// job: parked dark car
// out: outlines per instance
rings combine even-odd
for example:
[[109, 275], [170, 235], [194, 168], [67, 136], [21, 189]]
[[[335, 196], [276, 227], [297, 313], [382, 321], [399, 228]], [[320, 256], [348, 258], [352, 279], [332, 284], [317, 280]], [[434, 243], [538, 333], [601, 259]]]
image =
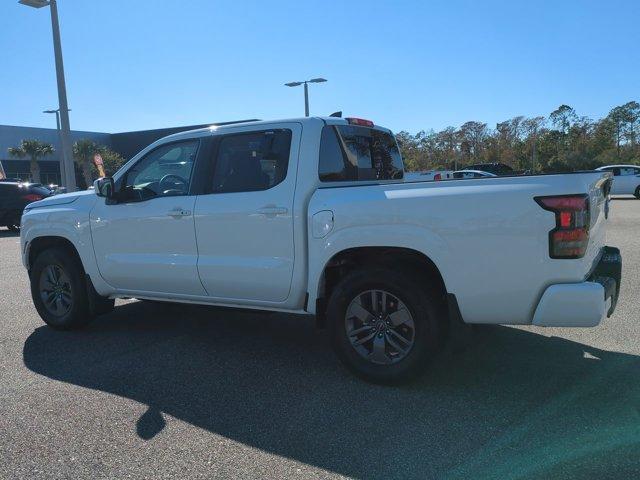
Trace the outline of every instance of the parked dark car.
[[5, 226], [13, 231], [19, 231], [21, 218], [24, 209], [26, 205], [32, 202], [40, 200], [51, 195], [51, 191], [47, 188], [39, 184], [34, 184], [4, 181], [0, 183], [0, 226]]
[[477, 170], [491, 173], [498, 176], [505, 175], [513, 175], [519, 173], [514, 171], [511, 167], [505, 164], [501, 163], [483, 163], [481, 164], [477, 164], [466, 166], [465, 165], [465, 169], [470, 170]]

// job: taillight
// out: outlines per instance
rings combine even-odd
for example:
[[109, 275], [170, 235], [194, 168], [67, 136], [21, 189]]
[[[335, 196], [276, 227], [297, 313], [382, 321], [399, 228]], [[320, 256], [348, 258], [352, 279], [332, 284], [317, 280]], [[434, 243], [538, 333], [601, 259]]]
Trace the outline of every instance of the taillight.
[[22, 196], [22, 200], [23, 199], [29, 202], [33, 202], [41, 200], [45, 197], [42, 196], [37, 194], [29, 194]]
[[549, 254], [551, 258], [557, 258], [570, 259], [581, 258], [585, 255], [589, 238], [589, 226], [590, 220], [589, 199], [587, 195], [566, 195], [562, 196], [535, 197], [536, 202], [544, 209], [555, 213], [556, 227], [549, 232]]

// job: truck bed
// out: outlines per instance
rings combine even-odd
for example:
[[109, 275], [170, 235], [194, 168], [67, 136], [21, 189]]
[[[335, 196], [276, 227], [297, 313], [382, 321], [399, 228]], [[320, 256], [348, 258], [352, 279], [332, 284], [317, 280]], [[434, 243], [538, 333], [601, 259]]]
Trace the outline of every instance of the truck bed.
[[[535, 307], [545, 289], [552, 284], [584, 281], [594, 267], [605, 244], [604, 227], [608, 200], [604, 188], [609, 175], [590, 171], [567, 174], [548, 174], [472, 179], [467, 179], [319, 188], [311, 199], [309, 211], [330, 210], [334, 215], [334, 227], [330, 235], [321, 239], [310, 237], [310, 265], [324, 264], [322, 257], [329, 255], [343, 244], [370, 246], [396, 245], [422, 252], [430, 258], [440, 270], [448, 292], [456, 295], [463, 318], [468, 323], [530, 324], [532, 320]], [[586, 254], [580, 259], [552, 259], [549, 255], [549, 233], [555, 226], [555, 214], [540, 208], [534, 197], [588, 193], [590, 202], [590, 237]]]

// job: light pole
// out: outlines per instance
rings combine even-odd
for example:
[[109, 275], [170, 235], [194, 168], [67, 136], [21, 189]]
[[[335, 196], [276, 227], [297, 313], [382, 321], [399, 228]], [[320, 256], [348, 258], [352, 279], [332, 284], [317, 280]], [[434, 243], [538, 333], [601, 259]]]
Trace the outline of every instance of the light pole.
[[304, 85], [305, 109], [305, 117], [309, 117], [309, 111], [308, 88], [308, 83], [322, 83], [328, 81], [323, 78], [315, 78], [309, 80], [303, 81], [286, 83], [285, 86], [292, 87], [301, 86], [299, 85]]
[[60, 136], [62, 151], [62, 160], [64, 167], [60, 170], [64, 170], [64, 185], [69, 193], [76, 190], [75, 171], [73, 163], [73, 157], [71, 140], [70, 135], [70, 129], [64, 72], [57, 8], [56, 0], [19, 0], [19, 3], [34, 8], [41, 8], [46, 6], [50, 6], [52, 28], [57, 81], [59, 102], [59, 112]]
[[[59, 135], [61, 144], [62, 144], [61, 132], [60, 123], [60, 109], [54, 110], [46, 110], [42, 113], [52, 114], [56, 114], [56, 126], [58, 134]], [[64, 156], [60, 162], [61, 184], [64, 183], [61, 181], [65, 179], [66, 168], [64, 160]]]

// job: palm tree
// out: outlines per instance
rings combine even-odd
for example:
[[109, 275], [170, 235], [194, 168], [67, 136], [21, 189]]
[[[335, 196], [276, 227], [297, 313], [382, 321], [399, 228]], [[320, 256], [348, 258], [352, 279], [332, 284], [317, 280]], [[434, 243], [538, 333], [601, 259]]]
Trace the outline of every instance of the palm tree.
[[74, 159], [81, 169], [87, 187], [91, 186], [93, 181], [92, 176], [92, 162], [95, 154], [102, 152], [103, 147], [94, 141], [87, 139], [80, 139], [73, 144], [73, 151]]
[[9, 155], [18, 158], [22, 158], [29, 157], [30, 161], [31, 180], [36, 183], [40, 183], [40, 168], [38, 162], [39, 159], [54, 152], [54, 148], [51, 144], [32, 139], [24, 139], [18, 147], [10, 147], [8, 150]]

